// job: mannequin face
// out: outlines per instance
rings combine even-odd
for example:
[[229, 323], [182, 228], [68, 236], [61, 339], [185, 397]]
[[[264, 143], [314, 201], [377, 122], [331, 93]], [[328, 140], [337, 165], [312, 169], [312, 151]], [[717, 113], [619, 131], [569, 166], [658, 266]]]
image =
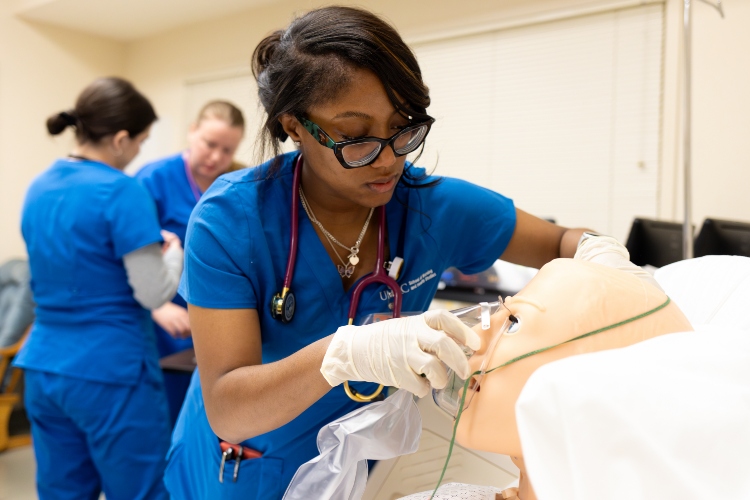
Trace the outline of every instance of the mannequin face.
[[[641, 314], [662, 304], [667, 296], [656, 288], [625, 272], [592, 263], [568, 259], [557, 259], [544, 266], [529, 284], [515, 296], [506, 300], [507, 309], [503, 308], [493, 316], [490, 330], [476, 329], [483, 340], [483, 347], [469, 360], [472, 371], [478, 370], [485, 357], [489, 355], [488, 370], [520, 355], [563, 342], [578, 336]], [[693, 329], [676, 304], [670, 303], [667, 307], [651, 315], [619, 327], [537, 354], [485, 375], [469, 407], [463, 414], [458, 428], [457, 441], [467, 447], [520, 457], [522, 453], [515, 420], [515, 403], [527, 379], [538, 367], [555, 360], [579, 354], [626, 346], [663, 334]], [[498, 331], [511, 312], [520, 322], [500, 339], [492, 353], [486, 352], [493, 334]]]

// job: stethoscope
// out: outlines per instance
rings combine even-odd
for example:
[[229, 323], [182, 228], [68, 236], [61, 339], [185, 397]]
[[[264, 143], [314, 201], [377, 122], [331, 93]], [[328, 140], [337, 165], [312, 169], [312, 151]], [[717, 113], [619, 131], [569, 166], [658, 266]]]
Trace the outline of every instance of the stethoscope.
[[[303, 161], [302, 154], [297, 159], [294, 169], [291, 208], [290, 244], [287, 264], [282, 291], [274, 295], [271, 305], [271, 313], [273, 318], [281, 320], [284, 324], [292, 321], [296, 308], [296, 301], [291, 286], [297, 251], [299, 220], [298, 214], [300, 178]], [[353, 287], [348, 317], [348, 325], [353, 324], [359, 300], [363, 290], [369, 285], [375, 283], [384, 284], [390, 288], [393, 294], [393, 318], [400, 317], [403, 294], [399, 285], [394, 278], [398, 273], [399, 269], [394, 269], [395, 259], [390, 268], [386, 270], [385, 256], [386, 218], [385, 204], [377, 208], [378, 216], [378, 244], [376, 262], [374, 271], [363, 278]], [[359, 402], [368, 402], [378, 397], [383, 388], [381, 384], [374, 393], [367, 395], [359, 394], [345, 382], [344, 387], [346, 393], [353, 400]], [[402, 262], [399, 258], [399, 267]]]

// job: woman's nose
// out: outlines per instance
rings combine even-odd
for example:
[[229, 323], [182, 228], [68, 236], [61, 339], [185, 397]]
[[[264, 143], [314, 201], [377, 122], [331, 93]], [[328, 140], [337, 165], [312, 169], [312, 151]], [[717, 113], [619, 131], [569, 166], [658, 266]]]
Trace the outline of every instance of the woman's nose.
[[394, 164], [396, 157], [393, 149], [389, 146], [383, 147], [375, 161], [370, 165], [377, 168], [384, 167], [388, 167]]

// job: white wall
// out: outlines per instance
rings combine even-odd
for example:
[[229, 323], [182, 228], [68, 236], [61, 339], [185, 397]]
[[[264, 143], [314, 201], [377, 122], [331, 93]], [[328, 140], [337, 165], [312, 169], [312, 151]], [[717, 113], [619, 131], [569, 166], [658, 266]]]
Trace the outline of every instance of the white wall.
[[[77, 92], [96, 75], [119, 73], [130, 79], [151, 98], [161, 118], [145, 153], [151, 156], [169, 153], [184, 146], [184, 126], [192, 117], [184, 116], [187, 82], [206, 75], [249, 70], [250, 56], [256, 43], [270, 31], [287, 25], [293, 14], [317, 6], [320, 2], [297, 0], [282, 1], [221, 19], [192, 25], [124, 45], [66, 31], [26, 24], [11, 15], [16, 0], [0, 2], [0, 209], [0, 260], [24, 253], [17, 227], [21, 199], [30, 179], [54, 157], [67, 151], [67, 141], [47, 139], [43, 124], [48, 114], [70, 105]], [[694, 2], [693, 91], [694, 223], [699, 224], [706, 215], [750, 221], [750, 198], [744, 192], [750, 181], [750, 99], [750, 65], [746, 64], [750, 40], [750, 3], [746, 0], [725, 0], [726, 19], [722, 21], [714, 10], [700, 2]], [[604, 7], [632, 4], [629, 0], [474, 0], [464, 6], [445, 0], [364, 0], [356, 3], [386, 16], [411, 43], [476, 30], [478, 26], [501, 27], [529, 19], [542, 20], [562, 13], [583, 13]], [[666, 0], [664, 86], [658, 216], [676, 220], [682, 216], [680, 150], [679, 80], [682, 0]]]
[[28, 24], [16, 18], [13, 14], [18, 2], [14, 0], [0, 1], [0, 262], [14, 256], [25, 256], [25, 249], [20, 233], [20, 211], [25, 191], [31, 180], [57, 157], [67, 153], [71, 142], [69, 132], [52, 140], [46, 132], [45, 119], [53, 113], [71, 108], [79, 91], [95, 77], [103, 75], [121, 74], [124, 67], [125, 46], [121, 44], [61, 29]]
[[750, 221], [750, 0], [724, 0], [726, 18], [722, 20], [716, 11], [697, 1], [694, 11], [692, 101], [693, 123], [693, 202], [694, 220], [699, 223], [707, 216]]
[[[706, 215], [750, 221], [750, 200], [744, 189], [750, 179], [750, 141], [746, 140], [750, 126], [750, 65], [744, 63], [750, 44], [750, 30], [741, 28], [750, 25], [750, 3], [746, 0], [725, 0], [726, 19], [722, 20], [712, 8], [700, 2], [694, 2], [693, 61], [693, 209], [694, 223], [699, 225]], [[191, 118], [181, 116], [185, 100], [185, 82], [189, 79], [228, 70], [247, 71], [253, 47], [269, 31], [286, 25], [293, 14], [315, 6], [315, 2], [292, 1], [280, 3], [229, 18], [187, 27], [134, 43], [128, 48], [127, 73], [152, 96], [161, 114], [170, 120], [169, 139], [159, 147], [175, 150], [184, 144], [182, 127]], [[455, 9], [455, 2], [416, 0], [408, 2], [386, 0], [357, 3], [383, 15], [396, 25], [407, 41], [415, 42], [476, 31], [478, 27], [500, 27], [530, 20], [543, 20], [565, 14], [587, 13], [599, 9], [633, 4], [626, 1], [544, 0], [528, 1], [473, 1], [470, 9]], [[682, 0], [666, 0], [665, 61], [663, 71], [663, 113], [660, 142], [661, 158], [657, 217], [679, 221], [683, 215], [681, 137]]]
[[[193, 117], [183, 116], [186, 99], [186, 83], [190, 80], [225, 74], [249, 72], [252, 50], [266, 34], [286, 26], [295, 14], [317, 6], [320, 2], [292, 0], [254, 9], [241, 14], [178, 29], [133, 43], [128, 47], [126, 72], [154, 101], [162, 121], [157, 127], [159, 146], [152, 141], [150, 155], [154, 148], [172, 150], [184, 147], [184, 127]], [[470, 9], [456, 9], [455, 2], [427, 0], [411, 0], [407, 2], [395, 0], [366, 0], [359, 2], [340, 2], [364, 7], [382, 15], [396, 26], [407, 41], [417, 41], [476, 30], [478, 26], [493, 26], [516, 22], [524, 18], [542, 18], [556, 12], [587, 12], [594, 6], [634, 3], [608, 0], [592, 2], [588, 0], [507, 0], [500, 2], [493, 0], [473, 0]]]

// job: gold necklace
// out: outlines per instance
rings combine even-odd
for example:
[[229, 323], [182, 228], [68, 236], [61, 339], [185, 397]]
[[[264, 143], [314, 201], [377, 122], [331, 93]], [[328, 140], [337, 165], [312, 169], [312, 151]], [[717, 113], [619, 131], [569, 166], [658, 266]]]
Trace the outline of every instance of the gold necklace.
[[[348, 278], [353, 275], [355, 267], [359, 261], [358, 255], [361, 243], [368, 227], [375, 208], [371, 208], [369, 214], [354, 246], [349, 247], [338, 241], [330, 232], [325, 229], [320, 221], [315, 216], [305, 196], [301, 186], [299, 186], [299, 192], [302, 205], [311, 222], [318, 226], [326, 238], [342, 264], [337, 266], [337, 270], [342, 278]], [[340, 256], [334, 245], [334, 243], [348, 251], [347, 262]]]

